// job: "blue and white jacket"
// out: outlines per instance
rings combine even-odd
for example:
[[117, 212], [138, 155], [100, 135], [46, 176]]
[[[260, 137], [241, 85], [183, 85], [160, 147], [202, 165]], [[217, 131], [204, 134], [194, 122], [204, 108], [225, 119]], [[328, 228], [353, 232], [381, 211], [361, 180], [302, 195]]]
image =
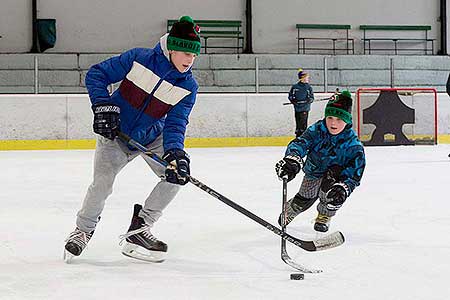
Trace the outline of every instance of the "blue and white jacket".
[[[177, 149], [183, 149], [186, 129], [188, 118], [196, 99], [198, 85], [190, 70], [181, 74], [170, 61], [166, 43], [167, 33], [153, 49], [143, 48], [137, 48], [124, 52], [119, 56], [113, 57], [91, 67], [87, 73], [85, 82], [92, 104], [111, 103], [120, 107], [121, 131], [143, 145], [147, 145], [153, 142], [162, 132], [164, 150]], [[122, 81], [119, 88], [110, 96], [108, 90], [108, 85]]]
[[364, 149], [356, 134], [349, 124], [339, 135], [331, 135], [326, 127], [325, 118], [310, 126], [303, 134], [302, 136], [298, 137], [289, 143], [286, 151], [286, 155], [296, 155], [302, 157], [307, 156], [303, 169], [305, 176], [312, 177], [317, 179], [323, 177], [331, 166], [339, 166], [343, 168], [340, 177], [340, 182], [345, 184], [349, 189], [349, 194], [359, 185], [362, 177], [365, 166], [365, 156]]

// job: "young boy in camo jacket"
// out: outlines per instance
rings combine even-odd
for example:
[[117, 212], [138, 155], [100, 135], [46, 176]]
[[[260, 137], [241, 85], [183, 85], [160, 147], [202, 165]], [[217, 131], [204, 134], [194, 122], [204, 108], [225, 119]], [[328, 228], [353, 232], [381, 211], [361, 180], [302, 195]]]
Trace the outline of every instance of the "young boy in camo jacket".
[[[302, 136], [298, 137], [289, 143], [284, 158], [277, 163], [275, 168], [279, 179], [286, 177], [288, 181], [292, 180], [301, 169], [305, 174], [298, 193], [288, 201], [285, 221], [287, 225], [298, 215], [312, 206], [317, 199], [320, 199], [317, 207], [318, 215], [315, 220], [314, 229], [320, 232], [327, 232], [329, 228], [331, 219], [341, 207], [352, 192], [360, 183], [365, 166], [365, 156], [363, 147], [352, 127], [352, 118], [351, 111], [352, 103], [351, 94], [346, 90], [327, 103], [325, 110], [325, 118], [317, 122], [308, 128]], [[281, 223], [281, 216], [277, 222]]]

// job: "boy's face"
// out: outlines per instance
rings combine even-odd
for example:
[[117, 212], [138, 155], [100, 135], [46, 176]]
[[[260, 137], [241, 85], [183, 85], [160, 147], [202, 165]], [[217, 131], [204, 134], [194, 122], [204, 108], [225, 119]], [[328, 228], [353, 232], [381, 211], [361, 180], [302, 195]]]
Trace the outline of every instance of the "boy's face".
[[307, 75], [303, 77], [300, 81], [303, 83], [309, 83], [310, 82], [310, 78], [309, 75]]
[[331, 135], [336, 135], [342, 132], [344, 129], [346, 125], [346, 123], [341, 119], [333, 116], [330, 116], [326, 117], [326, 126]]
[[174, 65], [179, 72], [183, 73], [189, 70], [189, 69], [192, 65], [193, 64], [196, 57], [195, 53], [177, 51], [173, 50], [169, 50], [169, 55], [170, 53], [171, 60]]

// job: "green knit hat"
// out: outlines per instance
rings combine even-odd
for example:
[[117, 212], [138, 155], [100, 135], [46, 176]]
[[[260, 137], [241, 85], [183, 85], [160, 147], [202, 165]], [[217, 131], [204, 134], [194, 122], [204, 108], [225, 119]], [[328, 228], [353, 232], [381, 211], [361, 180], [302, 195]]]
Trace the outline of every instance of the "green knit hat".
[[193, 53], [199, 56], [201, 47], [200, 38], [200, 30], [199, 26], [195, 24], [192, 18], [188, 16], [183, 16], [172, 26], [167, 39], [167, 46], [168, 50], [172, 50]]
[[350, 92], [347, 90], [345, 90], [341, 93], [336, 95], [334, 99], [329, 101], [326, 106], [325, 111], [325, 117], [332, 116], [342, 119], [346, 124], [352, 124], [352, 117], [351, 113], [352, 107], [352, 100]]

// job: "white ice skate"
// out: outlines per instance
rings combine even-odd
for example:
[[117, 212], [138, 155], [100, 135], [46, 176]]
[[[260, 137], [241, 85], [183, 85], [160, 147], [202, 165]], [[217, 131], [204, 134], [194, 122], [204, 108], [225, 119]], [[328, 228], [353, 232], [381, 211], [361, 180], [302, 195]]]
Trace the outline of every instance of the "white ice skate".
[[95, 231], [93, 231], [89, 233], [84, 232], [77, 228], [68, 236], [68, 238], [64, 241], [66, 242], [64, 252], [63, 258], [66, 263], [70, 263], [74, 256], [79, 256], [84, 249], [91, 238], [94, 232]]

